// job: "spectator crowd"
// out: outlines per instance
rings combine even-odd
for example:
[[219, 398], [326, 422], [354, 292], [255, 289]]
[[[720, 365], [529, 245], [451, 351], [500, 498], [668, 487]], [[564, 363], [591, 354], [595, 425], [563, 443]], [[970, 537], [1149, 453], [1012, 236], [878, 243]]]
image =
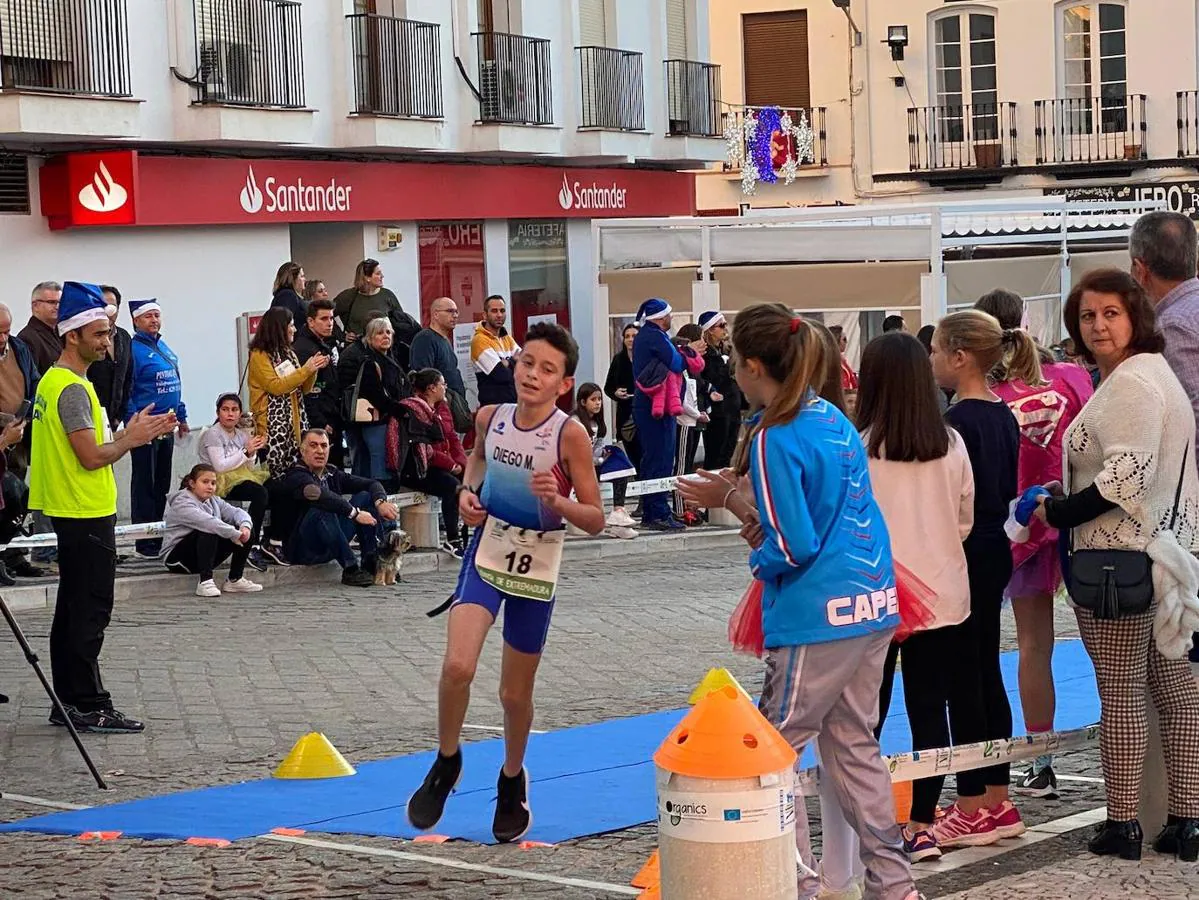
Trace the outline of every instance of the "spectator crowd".
[[[1193, 862], [1199, 856], [1199, 690], [1186, 661], [1199, 648], [1199, 282], [1194, 224], [1177, 213], [1148, 213], [1131, 230], [1131, 269], [1088, 272], [1072, 290], [1062, 310], [1070, 341], [1051, 351], [1029, 337], [1024, 301], [1009, 290], [990, 293], [913, 338], [899, 316], [865, 347], [860, 374], [846, 360], [844, 334], [776, 303], [738, 313], [735, 331], [718, 311], [672, 332], [673, 309], [662, 299], [648, 299], [624, 331], [603, 386], [584, 382], [566, 400], [589, 440], [595, 474], [614, 489], [606, 530], [617, 539], [636, 536], [626, 498], [633, 477], [650, 483], [639, 499], [640, 525], [675, 532], [724, 507], [744, 523], [768, 669], [761, 707], [798, 750], [820, 738], [826, 891], [844, 894], [856, 876], [855, 857], [877, 896], [914, 897], [907, 861], [936, 858], [945, 847], [980, 846], [1024, 833], [1011, 792], [1052, 797], [1058, 789], [1050, 755], [1013, 777], [1005, 763], [959, 774], [948, 810], [937, 810], [944, 778], [918, 779], [910, 821], [902, 831], [892, 819], [876, 731], [898, 670], [903, 679], [915, 750], [1013, 737], [1014, 724], [999, 665], [1000, 615], [1007, 600], [1017, 620], [1024, 727], [1030, 734], [1052, 732], [1056, 701], [1051, 672], [1055, 597], [1061, 588], [1074, 604], [1082, 640], [1093, 663], [1102, 710], [1102, 756], [1108, 819], [1093, 835], [1092, 853], [1139, 859], [1143, 837], [1136, 817], [1147, 742], [1146, 692], [1161, 717], [1171, 817], [1153, 845]], [[351, 587], [374, 584], [398, 512], [388, 494], [403, 487], [442, 498], [443, 550], [462, 559], [467, 535], [458, 517], [476, 426], [454, 347], [459, 311], [453, 299], [435, 299], [427, 327], [399, 304], [375, 259], [358, 264], [353, 285], [332, 298], [297, 262], [281, 265], [270, 308], [259, 321], [238, 391], [215, 397], [213, 420], [198, 441], [199, 458], [174, 491], [171, 483], [177, 441], [198, 426], [182, 399], [185, 368], [165, 339], [170, 310], [153, 298], [127, 301], [131, 332], [117, 324], [122, 303], [117, 287], [69, 282], [37, 284], [32, 293], [32, 319], [15, 337], [9, 309], [0, 306], [1, 539], [15, 534], [28, 505], [33, 529], [57, 533], [61, 588], [51, 639], [55, 686], [78, 723], [93, 730], [140, 731], [141, 725], [116, 711], [99, 681], [97, 658], [112, 599], [93, 574], [114, 567], [112, 462], [131, 455], [130, 499], [134, 523], [165, 522], [163, 536], [140, 539], [136, 554], [197, 577], [197, 596], [261, 591], [245, 569], [338, 562]], [[491, 295], [471, 338], [480, 405], [516, 403], [520, 348], [509, 329], [504, 297]], [[42, 574], [47, 557], [28, 560], [10, 548], [0, 564], [0, 582]], [[703, 470], [680, 484], [673, 502], [670, 479], [695, 472], [702, 430]], [[213, 569], [227, 560], [230, 573], [218, 588]], [[616, 405], [610, 431], [603, 396]]]

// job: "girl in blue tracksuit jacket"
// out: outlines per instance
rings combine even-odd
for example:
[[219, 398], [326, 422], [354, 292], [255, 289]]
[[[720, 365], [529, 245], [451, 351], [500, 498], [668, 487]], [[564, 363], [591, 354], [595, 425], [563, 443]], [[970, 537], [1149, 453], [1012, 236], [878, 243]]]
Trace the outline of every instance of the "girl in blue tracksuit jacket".
[[[830, 782], [847, 821], [859, 837], [866, 873], [866, 895], [881, 900], [917, 899], [895, 814], [890, 777], [873, 734], [878, 714], [878, 695], [886, 653], [898, 621], [898, 605], [888, 533], [870, 487], [865, 450], [854, 427], [838, 409], [817, 395], [826, 370], [827, 350], [817, 330], [779, 303], [749, 307], [737, 315], [733, 337], [738, 385], [757, 412], [735, 457], [733, 473], [704, 473], [679, 487], [689, 501], [703, 506], [728, 508], [744, 522], [753, 576], [763, 582], [763, 628], [767, 668], [761, 710], [798, 752], [817, 740], [823, 778]], [[805, 866], [813, 868], [804, 804], [796, 803], [796, 837]], [[814, 897], [821, 886], [814, 874], [801, 877], [800, 897]], [[737, 486], [747, 474], [752, 498]]]

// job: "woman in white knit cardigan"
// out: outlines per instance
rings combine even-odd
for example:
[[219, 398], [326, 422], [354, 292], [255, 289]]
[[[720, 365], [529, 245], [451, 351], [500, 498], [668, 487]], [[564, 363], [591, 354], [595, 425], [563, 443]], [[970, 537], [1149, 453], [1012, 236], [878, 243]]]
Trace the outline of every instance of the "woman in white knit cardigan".
[[[1109, 620], [1097, 619], [1090, 610], [1076, 609], [1080, 632], [1095, 669], [1101, 703], [1101, 755], [1107, 795], [1107, 820], [1088, 844], [1091, 852], [1139, 860], [1143, 837], [1137, 817], [1139, 790], [1147, 744], [1146, 683], [1159, 712], [1169, 787], [1169, 822], [1153, 844], [1156, 850], [1193, 862], [1199, 855], [1199, 691], [1186, 658], [1191, 633], [1199, 623], [1199, 564], [1192, 555], [1199, 547], [1199, 484], [1194, 457], [1195, 418], [1187, 395], [1161, 354], [1165, 341], [1156, 326], [1152, 303], [1131, 276], [1114, 268], [1089, 272], [1068, 296], [1064, 316], [1068, 330], [1087, 361], [1097, 363], [1102, 379], [1097, 391], [1068, 429], [1065, 441], [1068, 495], [1045, 500], [1038, 513], [1049, 525], [1073, 533], [1074, 549], [1110, 549], [1146, 551], [1153, 560], [1154, 603], [1146, 613]], [[1170, 529], [1180, 478], [1181, 490], [1174, 528]]]

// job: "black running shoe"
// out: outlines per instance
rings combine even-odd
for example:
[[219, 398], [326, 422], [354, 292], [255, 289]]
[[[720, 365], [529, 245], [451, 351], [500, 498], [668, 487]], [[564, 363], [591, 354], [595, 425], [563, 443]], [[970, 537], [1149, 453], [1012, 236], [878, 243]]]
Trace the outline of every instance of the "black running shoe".
[[1050, 765], [1037, 771], [1033, 767], [1017, 778], [1012, 791], [1019, 795], [1044, 799], [1056, 799], [1058, 795], [1058, 784], [1056, 776]]
[[139, 733], [144, 731], [144, 724], [114, 709], [84, 712], [72, 709], [70, 713], [73, 724], [77, 732], [104, 733]]
[[[48, 720], [49, 724], [60, 727], [65, 727], [66, 722], [59, 713], [57, 707], [52, 707]], [[75, 713], [74, 708], [64, 703], [63, 706], [69, 716]]]
[[422, 831], [434, 827], [443, 815], [445, 805], [450, 794], [456, 786], [461, 776], [463, 761], [460, 749], [453, 757], [445, 757], [439, 753], [422, 784], [409, 800], [407, 806], [407, 818], [414, 828]]
[[284, 552], [282, 543], [273, 541], [262, 542], [259, 549], [266, 557], [275, 564], [280, 566], [287, 567], [291, 565]]
[[249, 553], [246, 561], [249, 566], [259, 572], [266, 572], [271, 562], [271, 560], [258, 547], [254, 547]]
[[528, 832], [532, 823], [532, 816], [527, 802], [528, 780], [527, 771], [523, 768], [517, 777], [510, 778], [501, 771], [498, 780], [496, 809], [493, 821], [493, 834], [498, 842], [507, 843], [517, 841]]

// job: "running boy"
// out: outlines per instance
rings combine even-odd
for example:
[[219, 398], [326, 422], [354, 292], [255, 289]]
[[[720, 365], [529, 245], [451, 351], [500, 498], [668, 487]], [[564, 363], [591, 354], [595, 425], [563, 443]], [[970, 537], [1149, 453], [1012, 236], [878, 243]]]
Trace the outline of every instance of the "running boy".
[[517, 403], [481, 407], [476, 418], [476, 443], [460, 487], [459, 506], [463, 522], [475, 529], [465, 555], [449, 615], [447, 644], [439, 687], [439, 753], [424, 781], [407, 804], [408, 819], [416, 829], [430, 829], [441, 819], [447, 799], [461, 776], [463, 760], [459, 741], [476, 667], [487, 634], [504, 606], [503, 651], [499, 693], [504, 710], [505, 761], [499, 774], [493, 832], [498, 842], [512, 842], [526, 834], [533, 822], [527, 799], [528, 779], [523, 763], [532, 721], [534, 682], [555, 602], [555, 592], [567, 521], [593, 535], [602, 532], [605, 522], [592, 456], [591, 440], [584, 427], [555, 405], [559, 398], [572, 392], [578, 357], [578, 345], [561, 326], [540, 323], [529, 329], [515, 368]]

